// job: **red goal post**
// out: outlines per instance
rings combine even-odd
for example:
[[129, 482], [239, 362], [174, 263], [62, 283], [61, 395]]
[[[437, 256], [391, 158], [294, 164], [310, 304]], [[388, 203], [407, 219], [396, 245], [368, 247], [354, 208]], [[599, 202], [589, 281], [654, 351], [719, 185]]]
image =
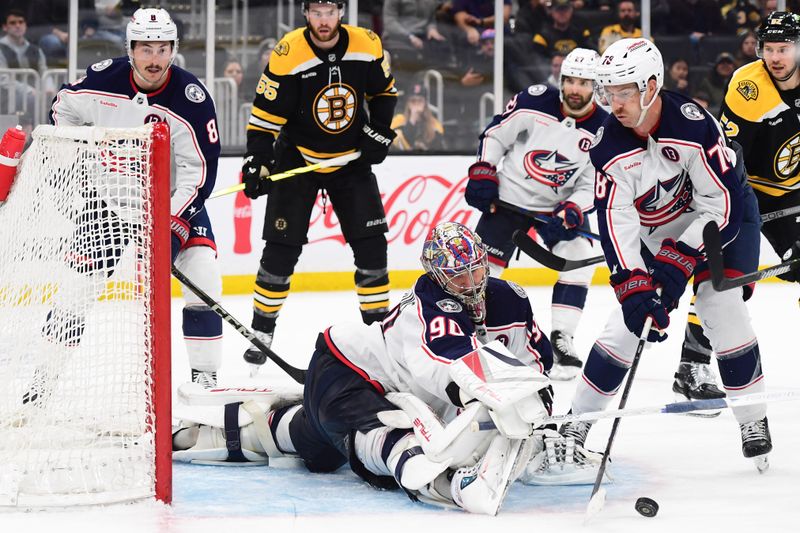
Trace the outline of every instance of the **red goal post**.
[[0, 356], [0, 462], [0, 507], [40, 507], [99, 504], [151, 498], [171, 502], [170, 230], [169, 221], [171, 160], [168, 125], [157, 123], [134, 128], [39, 126], [33, 133], [33, 142], [24, 154], [7, 202], [0, 207]]

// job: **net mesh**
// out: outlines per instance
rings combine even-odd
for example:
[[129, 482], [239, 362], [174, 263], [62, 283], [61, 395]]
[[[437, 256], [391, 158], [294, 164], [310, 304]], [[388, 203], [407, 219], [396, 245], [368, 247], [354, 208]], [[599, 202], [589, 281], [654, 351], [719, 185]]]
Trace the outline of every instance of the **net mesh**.
[[150, 126], [133, 129], [74, 128], [39, 126], [33, 134], [33, 142], [25, 154], [8, 201], [0, 209], [0, 393], [0, 505], [22, 506], [92, 504], [143, 498], [153, 496], [155, 451], [152, 409], [152, 310], [148, 294], [152, 287], [149, 269], [152, 251]]

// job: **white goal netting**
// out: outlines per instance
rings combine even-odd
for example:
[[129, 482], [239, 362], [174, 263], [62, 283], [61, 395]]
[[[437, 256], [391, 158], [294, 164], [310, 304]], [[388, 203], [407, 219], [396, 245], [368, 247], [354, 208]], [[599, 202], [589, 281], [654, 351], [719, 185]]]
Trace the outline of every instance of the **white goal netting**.
[[155, 413], [153, 357], [155, 322], [152, 296], [156, 284], [153, 278], [152, 126], [130, 129], [76, 128], [39, 126], [33, 134], [33, 143], [25, 153], [7, 203], [0, 205], [0, 443], [0, 506], [51, 506], [104, 503], [151, 497], [156, 491]]

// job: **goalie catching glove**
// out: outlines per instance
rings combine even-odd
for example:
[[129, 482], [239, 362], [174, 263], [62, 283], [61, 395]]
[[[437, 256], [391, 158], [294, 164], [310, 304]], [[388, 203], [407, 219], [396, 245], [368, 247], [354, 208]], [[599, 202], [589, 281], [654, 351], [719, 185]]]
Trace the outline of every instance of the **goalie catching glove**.
[[460, 389], [460, 397], [468, 402], [472, 399], [477, 400], [489, 409], [489, 415], [499, 431], [507, 438], [518, 439], [529, 437], [551, 412], [552, 400], [548, 407], [539, 391], [549, 388], [550, 383], [548, 377], [520, 361], [499, 341], [492, 341], [461, 358], [451, 365], [449, 371], [450, 376]]

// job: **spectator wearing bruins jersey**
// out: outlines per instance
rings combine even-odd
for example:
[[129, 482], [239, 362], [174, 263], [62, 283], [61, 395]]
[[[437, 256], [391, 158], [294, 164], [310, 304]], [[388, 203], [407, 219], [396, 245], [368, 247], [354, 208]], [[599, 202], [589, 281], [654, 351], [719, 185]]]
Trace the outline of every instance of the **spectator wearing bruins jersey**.
[[[757, 31], [759, 60], [743, 66], [734, 73], [728, 87], [720, 113], [720, 121], [727, 137], [738, 142], [742, 146], [745, 166], [762, 214], [800, 204], [800, 73], [798, 69], [798, 41], [800, 37], [800, 23], [795, 15], [787, 12], [772, 12]], [[691, 400], [719, 398], [725, 395], [716, 387], [709, 373], [690, 369], [698, 363], [708, 362], [712, 353], [712, 348], [694, 311], [694, 299], [692, 299], [682, 352], [681, 363], [672, 389]], [[800, 224], [795, 217], [788, 216], [763, 223], [761, 230], [777, 253], [786, 259], [797, 256], [800, 249]], [[779, 276], [788, 281], [798, 281], [798, 271]]]
[[[261, 341], [271, 346], [277, 318], [290, 289], [290, 279], [307, 238], [310, 216], [319, 191], [323, 190], [323, 203], [329, 198], [345, 239], [352, 248], [356, 267], [355, 282], [363, 321], [368, 324], [381, 319], [388, 309], [387, 223], [376, 179], [370, 167], [384, 160], [395, 135], [390, 126], [397, 100], [394, 82], [379, 38], [368, 29], [340, 24], [345, 4], [330, 0], [302, 3], [307, 26], [288, 33], [275, 47], [257, 87], [247, 131], [247, 151], [242, 169], [246, 195], [252, 199], [268, 194], [263, 233], [264, 246], [254, 292], [254, 312], [252, 326]], [[343, 166], [333, 166], [274, 182], [262, 176], [321, 162], [357, 151], [361, 152], [360, 158]], [[252, 345], [245, 353], [245, 360], [255, 364], [264, 363], [265, 357]]]

